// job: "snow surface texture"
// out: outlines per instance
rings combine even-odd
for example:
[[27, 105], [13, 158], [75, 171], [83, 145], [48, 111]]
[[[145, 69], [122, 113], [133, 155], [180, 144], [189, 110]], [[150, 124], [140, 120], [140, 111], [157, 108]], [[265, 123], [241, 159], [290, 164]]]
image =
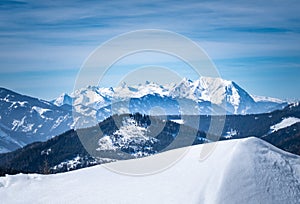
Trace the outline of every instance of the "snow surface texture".
[[281, 122], [270, 127], [270, 132], [272, 132], [270, 133], [275, 132], [279, 130], [293, 125], [296, 123], [300, 122], [300, 119], [299, 118], [291, 117], [287, 117], [289, 118], [284, 118]]
[[[138, 177], [121, 175], [112, 172], [102, 166], [96, 166], [67, 173], [51, 175], [36, 175], [38, 174], [8, 176], [0, 178], [0, 192], [1, 202], [6, 204], [15, 203], [152, 203], [207, 203], [211, 204], [222, 203], [250, 203], [279, 204], [286, 203], [295, 204], [300, 202], [300, 157], [285, 152], [257, 138], [249, 138], [241, 140], [234, 140], [219, 142], [209, 158], [200, 162], [199, 157], [204, 145], [192, 146], [184, 157], [171, 167], [164, 171], [156, 174]], [[179, 149], [144, 158], [107, 164], [110, 168], [116, 165], [127, 165], [134, 166], [145, 160], [153, 159], [155, 161], [174, 153]]]

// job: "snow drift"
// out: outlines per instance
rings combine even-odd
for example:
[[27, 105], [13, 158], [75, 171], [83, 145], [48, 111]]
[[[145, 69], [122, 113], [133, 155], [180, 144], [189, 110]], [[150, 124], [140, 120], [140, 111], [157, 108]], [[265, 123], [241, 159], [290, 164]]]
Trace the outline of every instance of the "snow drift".
[[[171, 167], [164, 171], [156, 174], [138, 177], [121, 175], [112, 172], [102, 166], [96, 166], [67, 173], [52, 175], [22, 174], [0, 178], [0, 195], [2, 203], [211, 203], [300, 203], [300, 157], [285, 152], [257, 138], [247, 138], [247, 139], [218, 142], [212, 154], [204, 161], [199, 160], [201, 151], [205, 145], [191, 146], [184, 157]], [[109, 165], [134, 165], [142, 160], [163, 158], [169, 154], [177, 153], [178, 149], [144, 158], [113, 163]]]

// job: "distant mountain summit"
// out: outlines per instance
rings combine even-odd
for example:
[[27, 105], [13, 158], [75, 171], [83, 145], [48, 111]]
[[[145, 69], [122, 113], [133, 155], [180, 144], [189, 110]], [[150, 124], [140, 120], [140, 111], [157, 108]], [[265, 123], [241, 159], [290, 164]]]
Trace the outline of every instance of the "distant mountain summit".
[[[94, 86], [90, 86], [75, 91], [69, 95], [63, 94], [53, 101], [53, 103], [60, 106], [66, 104], [70, 105], [71, 100], [76, 110], [81, 113], [87, 115], [86, 112], [91, 113], [92, 111], [97, 112], [108, 112], [107, 110], [111, 108], [110, 105], [114, 103], [131, 100], [129, 105], [134, 108], [126, 110], [129, 113], [134, 113], [131, 111], [140, 111], [151, 114], [145, 110], [145, 104], [159, 106], [165, 109], [165, 114], [180, 114], [179, 109], [179, 103], [176, 112], [174, 109], [177, 100], [182, 100], [192, 102], [197, 104], [196, 111], [192, 114], [218, 114], [218, 110], [223, 110], [222, 113], [231, 114], [252, 114], [268, 112], [285, 107], [287, 103], [278, 99], [263, 97], [253, 97], [242, 88], [234, 82], [219, 78], [201, 77], [197, 80], [193, 81], [185, 78], [177, 84], [171, 84], [161, 85], [156, 83], [150, 82], [133, 86], [129, 86], [125, 83], [118, 87], [112, 88], [105, 88]], [[211, 106], [220, 107], [218, 109]], [[173, 107], [172, 111], [169, 107]]]
[[58, 97], [58, 98], [51, 102], [55, 105], [58, 106], [68, 105], [72, 105], [73, 103], [73, 98], [68, 95], [69, 94], [64, 93], [62, 94]]

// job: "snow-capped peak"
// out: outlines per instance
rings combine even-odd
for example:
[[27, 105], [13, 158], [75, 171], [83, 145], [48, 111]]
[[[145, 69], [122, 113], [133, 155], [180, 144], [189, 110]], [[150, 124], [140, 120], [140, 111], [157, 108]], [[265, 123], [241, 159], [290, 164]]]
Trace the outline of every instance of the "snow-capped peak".
[[240, 106], [250, 106], [255, 103], [251, 96], [244, 90], [235, 83], [231, 81], [226, 80], [219, 78], [201, 77], [197, 80], [193, 81], [184, 79], [177, 85], [171, 90], [170, 94], [174, 97], [188, 98], [195, 101], [199, 102], [204, 101], [208, 101], [214, 104], [221, 105], [226, 105], [229, 112], [231, 112], [235, 114], [242, 113]]
[[61, 106], [66, 104], [68, 105], [72, 105], [73, 101], [72, 97], [67, 94], [68, 93], [64, 93], [59, 96], [59, 97], [52, 101], [53, 104], [57, 106]]
[[[252, 97], [252, 96], [234, 82], [220, 78], [205, 77], [201, 77], [198, 79], [193, 81], [184, 77], [178, 84], [171, 83], [163, 85], [147, 81], [145, 83], [136, 85], [129, 85], [124, 82], [121, 85], [114, 88], [104, 88], [96, 86], [89, 86], [75, 91], [69, 95], [62, 95], [55, 100], [55, 105], [61, 105], [65, 104], [72, 99], [74, 106], [81, 105], [98, 110], [112, 103], [126, 100], [134, 98], [141, 98], [151, 94], [161, 98], [169, 97], [175, 100], [180, 99], [186, 99], [198, 103], [205, 102], [209, 102], [216, 105], [221, 106], [228, 112], [234, 114], [242, 114], [253, 113], [268, 112], [278, 105], [284, 103], [284, 102], [278, 100], [266, 98], [264, 100]], [[65, 98], [69, 99], [64, 104]], [[260, 105], [256, 105], [259, 101]], [[264, 105], [270, 102], [271, 104]]]

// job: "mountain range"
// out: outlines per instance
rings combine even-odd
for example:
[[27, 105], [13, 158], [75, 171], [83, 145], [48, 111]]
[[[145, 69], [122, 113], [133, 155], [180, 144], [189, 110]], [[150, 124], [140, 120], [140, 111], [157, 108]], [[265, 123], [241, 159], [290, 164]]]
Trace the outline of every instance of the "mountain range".
[[134, 86], [129, 86], [124, 83], [121, 86], [113, 88], [106, 88], [91, 86], [76, 90], [70, 94], [63, 94], [50, 102], [27, 96], [22, 95], [4, 88], [0, 88], [0, 152], [9, 152], [36, 141], [45, 141], [73, 128], [81, 128], [93, 126], [111, 116], [117, 114], [139, 113], [149, 115], [212, 115], [225, 114], [229, 115], [261, 113], [270, 112], [284, 107], [288, 104], [283, 101], [266, 97], [255, 97], [249, 94], [243, 89], [233, 82], [218, 78], [201, 77], [200, 79], [193, 81], [184, 78], [179, 84], [173, 84], [161, 85], [150, 82]]
[[[281, 100], [268, 97], [260, 97], [251, 95], [234, 82], [218, 78], [201, 77], [197, 80], [193, 81], [185, 78], [177, 84], [174, 83], [163, 85], [151, 82], [146, 82], [143, 84], [129, 86], [124, 82], [121, 86], [115, 87], [105, 88], [94, 86], [90, 86], [76, 90], [70, 94], [65, 93], [50, 102], [58, 106], [72, 106], [76, 113], [94, 118], [93, 122], [96, 121], [101, 121], [114, 114], [134, 113], [138, 112], [143, 114], [152, 115], [176, 115], [180, 114], [184, 115], [191, 114], [197, 115], [250, 114], [263, 113], [268, 112], [285, 107], [287, 103]], [[84, 121], [79, 124], [84, 124]]]

